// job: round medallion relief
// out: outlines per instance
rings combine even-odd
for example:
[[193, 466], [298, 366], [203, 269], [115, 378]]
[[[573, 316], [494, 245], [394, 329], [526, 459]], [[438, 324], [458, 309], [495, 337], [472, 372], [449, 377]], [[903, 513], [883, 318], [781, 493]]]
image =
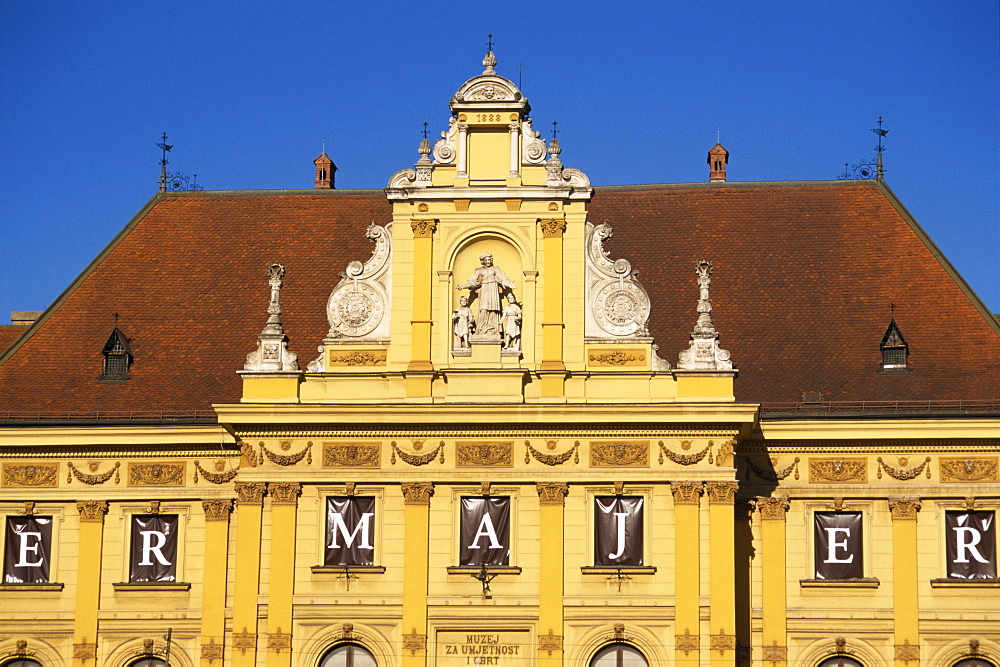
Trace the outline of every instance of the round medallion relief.
[[355, 285], [347, 285], [344, 289], [336, 290], [331, 296], [328, 306], [328, 317], [334, 329], [347, 336], [363, 336], [374, 330], [381, 321], [384, 308], [384, 299], [381, 294], [369, 285], [362, 283]]
[[648, 318], [649, 308], [648, 299], [644, 293], [634, 286], [627, 283], [622, 286], [613, 283], [607, 285], [597, 293], [594, 299], [594, 309], [597, 321], [602, 328], [609, 333], [620, 336], [635, 334], [643, 329]]

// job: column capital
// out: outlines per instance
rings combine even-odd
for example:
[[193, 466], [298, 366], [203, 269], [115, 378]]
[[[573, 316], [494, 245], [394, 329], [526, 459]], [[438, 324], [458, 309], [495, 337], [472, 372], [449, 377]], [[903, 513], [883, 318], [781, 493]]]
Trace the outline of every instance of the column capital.
[[565, 498], [568, 494], [569, 487], [567, 483], [548, 482], [543, 483], [536, 483], [536, 489], [539, 496], [539, 501], [541, 505], [556, 505], [565, 506]]
[[917, 513], [921, 507], [921, 503], [919, 498], [888, 498], [888, 506], [893, 520], [917, 520]]
[[235, 490], [237, 494], [237, 505], [258, 505], [262, 504], [266, 486], [260, 482], [235, 482]]
[[301, 494], [302, 484], [295, 482], [273, 482], [268, 484], [268, 492], [272, 499], [272, 505], [297, 505], [298, 498]]
[[539, 223], [541, 227], [544, 238], [562, 237], [566, 229], [566, 220], [563, 218], [552, 218], [550, 219], [539, 219]]
[[757, 497], [755, 504], [756, 508], [760, 513], [763, 520], [780, 520], [784, 521], [786, 518], [786, 513], [790, 506], [788, 498], [781, 496], [776, 497]]
[[675, 505], [679, 505], [683, 504], [690, 505], [698, 505], [704, 489], [702, 482], [694, 481], [678, 481], [669, 483], [673, 496]]
[[229, 519], [233, 505], [233, 500], [228, 498], [218, 498], [214, 499], [206, 499], [202, 501], [203, 510], [207, 521], [225, 521]]
[[411, 230], [412, 228], [414, 238], [431, 238], [436, 228], [438, 221], [435, 219], [415, 219], [410, 222]]
[[710, 504], [726, 504], [730, 505], [734, 504], [737, 490], [739, 485], [737, 481], [710, 481], [706, 483], [706, 489]]
[[401, 490], [404, 496], [404, 504], [411, 505], [429, 505], [431, 496], [433, 495], [433, 483], [427, 482], [416, 482], [414, 483], [401, 483]]
[[103, 522], [104, 518], [108, 511], [109, 507], [109, 503], [105, 501], [92, 500], [94, 501], [83, 501], [77, 502], [77, 507], [80, 517], [80, 522]]

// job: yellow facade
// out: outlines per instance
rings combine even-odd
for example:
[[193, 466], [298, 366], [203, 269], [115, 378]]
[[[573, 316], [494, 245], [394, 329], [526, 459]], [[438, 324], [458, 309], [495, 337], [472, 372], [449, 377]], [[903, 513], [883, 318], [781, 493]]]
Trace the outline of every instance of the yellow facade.
[[[170, 665], [317, 665], [330, 648], [347, 643], [366, 648], [381, 667], [486, 664], [500, 667], [586, 665], [603, 646], [635, 646], [651, 665], [815, 665], [832, 656], [848, 656], [866, 665], [951, 665], [969, 654], [1000, 661], [1000, 580], [949, 580], [944, 571], [944, 513], [952, 509], [1000, 510], [1000, 420], [945, 417], [895, 423], [877, 419], [761, 421], [760, 406], [734, 400], [735, 369], [657, 369], [654, 343], [639, 336], [598, 339], [587, 335], [587, 192], [585, 177], [548, 184], [546, 166], [522, 156], [525, 105], [519, 95], [474, 98], [479, 85], [510, 85], [489, 69], [462, 87], [467, 96], [452, 104], [462, 143], [455, 163], [436, 166], [422, 188], [403, 178], [386, 190], [392, 204], [391, 327], [387, 337], [327, 339], [320, 371], [244, 371], [241, 403], [215, 405], [219, 426], [4, 428], [0, 515], [53, 517], [51, 584], [0, 585], [0, 660], [28, 656], [44, 665], [123, 666], [142, 656], [167, 657], [166, 630], [170, 629]], [[509, 276], [525, 316], [517, 355], [497, 344], [474, 344], [456, 355], [452, 323], [464, 282], [486, 252]], [[488, 593], [479, 568], [459, 565], [463, 497], [510, 498], [510, 565], [492, 568]], [[328, 497], [374, 497], [374, 565], [324, 566]], [[862, 515], [864, 576], [844, 581], [815, 578], [814, 514], [847, 511]], [[158, 584], [129, 582], [132, 515], [178, 516], [177, 580]], [[595, 553], [595, 501], [597, 497], [642, 499], [642, 565], [601, 566]], [[994, 471], [975, 480], [950, 461], [982, 461]]]

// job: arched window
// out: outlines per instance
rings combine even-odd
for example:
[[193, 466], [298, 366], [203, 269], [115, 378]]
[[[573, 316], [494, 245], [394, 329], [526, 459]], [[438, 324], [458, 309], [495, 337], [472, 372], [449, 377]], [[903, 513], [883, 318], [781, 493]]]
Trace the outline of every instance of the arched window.
[[648, 667], [649, 664], [641, 652], [633, 646], [623, 643], [615, 643], [603, 647], [594, 657], [590, 663], [590, 667]]
[[128, 667], [167, 667], [167, 663], [163, 660], [153, 657], [144, 657], [129, 663]]
[[42, 667], [40, 663], [31, 659], [19, 658], [3, 663], [3, 667]]
[[817, 667], [863, 667], [862, 663], [852, 658], [840, 655], [828, 658], [821, 662]]
[[367, 650], [359, 645], [348, 643], [338, 645], [326, 653], [319, 663], [319, 667], [377, 667], [376, 661], [373, 655]]
[[979, 657], [970, 657], [957, 662], [953, 667], [996, 667], [993, 662]]

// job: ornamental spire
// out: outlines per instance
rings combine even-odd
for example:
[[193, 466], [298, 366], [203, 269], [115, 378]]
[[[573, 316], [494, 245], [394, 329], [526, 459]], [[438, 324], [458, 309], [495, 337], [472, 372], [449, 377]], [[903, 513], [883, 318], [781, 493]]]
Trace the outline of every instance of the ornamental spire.
[[690, 336], [689, 348], [679, 353], [678, 370], [733, 370], [729, 352], [720, 348], [718, 344], [719, 335], [715, 328], [710, 315], [712, 308], [709, 290], [713, 266], [711, 261], [701, 260], [696, 264], [696, 271], [699, 287], [698, 320]]
[[257, 348], [248, 354], [244, 370], [254, 372], [298, 372], [297, 355], [287, 349], [288, 339], [284, 333], [281, 318], [280, 292], [285, 271], [283, 264], [273, 263], [268, 269], [268, 280], [271, 294], [269, 305], [267, 310], [269, 317], [258, 338], [259, 342]]

